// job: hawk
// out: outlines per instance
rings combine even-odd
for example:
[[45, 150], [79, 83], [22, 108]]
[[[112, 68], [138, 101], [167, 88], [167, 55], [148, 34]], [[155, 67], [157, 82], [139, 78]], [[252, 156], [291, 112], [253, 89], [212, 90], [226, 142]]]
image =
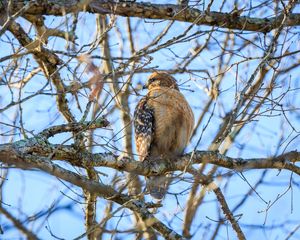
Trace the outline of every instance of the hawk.
[[[140, 161], [147, 159], [151, 161], [157, 161], [166, 157], [173, 157], [180, 156], [188, 143], [191, 136], [194, 125], [194, 116], [191, 108], [183, 95], [179, 90], [176, 80], [170, 75], [164, 72], [155, 72], [151, 74], [145, 87], [148, 89], [147, 95], [142, 98], [137, 105], [134, 114], [135, 142]], [[157, 199], [162, 199], [165, 195], [171, 178], [165, 176], [152, 176], [146, 178], [146, 189], [150, 192], [151, 196]]]

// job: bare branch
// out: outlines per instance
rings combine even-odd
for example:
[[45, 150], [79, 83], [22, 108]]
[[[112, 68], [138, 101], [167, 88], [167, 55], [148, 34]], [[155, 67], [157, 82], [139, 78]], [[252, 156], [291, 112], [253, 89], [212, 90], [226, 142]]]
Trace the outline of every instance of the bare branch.
[[[14, 162], [23, 167], [28, 166], [39, 169], [50, 174], [84, 189], [85, 190], [91, 193], [93, 193], [104, 198], [115, 202], [126, 207], [139, 214], [143, 220], [152, 219], [151, 221], [152, 225], [150, 226], [159, 232], [167, 239], [173, 240], [174, 239], [184, 239], [180, 235], [173, 231], [160, 221], [152, 214], [147, 210], [147, 206], [144, 202], [137, 200], [133, 199], [129, 196], [119, 193], [109, 186], [96, 182], [71, 171], [64, 169], [58, 165], [51, 162], [48, 158], [44, 157], [39, 157], [32, 155], [27, 154], [23, 154], [19, 155], [21, 153], [16, 149], [10, 149], [5, 147], [1, 147], [0, 154], [0, 159], [4, 159], [5, 162], [11, 162], [7, 164], [10, 164]], [[7, 156], [12, 153], [11, 157]]]
[[[281, 14], [275, 17], [263, 18], [253, 18], [245, 16], [240, 16], [236, 14], [232, 13], [212, 12], [214, 11], [204, 12], [195, 8], [189, 7], [182, 8], [182, 6], [170, 4], [156, 4], [141, 2], [129, 2], [97, 1], [95, 0], [89, 1], [85, 4], [81, 4], [74, 0], [68, 0], [63, 2], [63, 6], [58, 0], [45, 1], [37, 2], [25, 12], [28, 14], [37, 15], [45, 14], [59, 16], [68, 13], [81, 11], [85, 10], [92, 13], [108, 14], [112, 14], [129, 17], [137, 17], [153, 19], [168, 20], [173, 20], [192, 23], [198, 25], [219, 26], [217, 27], [225, 28], [249, 31], [268, 32], [279, 27], [285, 14]], [[300, 14], [289, 14], [285, 26], [296, 26], [300, 25]], [[18, 1], [13, 1], [13, 7], [16, 11], [23, 7], [25, 3]], [[4, 6], [2, 6], [3, 11]]]
[[219, 187], [213, 187], [213, 190], [216, 195], [219, 202], [225, 215], [232, 225], [237, 234], [239, 240], [243, 240], [246, 239], [244, 234], [241, 229], [238, 223], [234, 217], [230, 210], [223, 194]]
[[27, 238], [27, 239], [31, 240], [35, 240], [39, 239], [36, 235], [29, 230], [17, 219], [2, 206], [0, 204], [0, 213], [2, 214], [12, 222], [16, 228], [24, 234]]
[[[21, 160], [23, 154], [34, 154], [43, 157], [52, 156], [53, 159], [63, 160], [67, 161], [76, 166], [87, 167], [107, 167], [122, 171], [134, 173], [145, 176], [156, 175], [160, 175], [167, 172], [180, 170], [185, 171], [189, 165], [200, 163], [211, 164], [239, 171], [242, 171], [248, 169], [276, 169], [280, 170], [285, 169], [300, 175], [300, 168], [295, 163], [300, 161], [300, 153], [296, 151], [292, 151], [275, 157], [246, 159], [240, 158], [232, 158], [221, 154], [215, 151], [196, 151], [192, 153], [186, 154], [179, 158], [175, 159], [164, 159], [164, 161], [156, 164], [146, 161], [142, 162], [136, 161], [126, 157], [119, 159], [118, 156], [108, 153], [97, 153], [93, 154], [87, 151], [78, 152], [73, 146], [50, 144], [42, 136], [20, 141], [10, 144], [4, 144], [0, 145], [0, 158], [3, 163], [17, 165], [23, 162]], [[28, 168], [32, 167], [29, 163]]]

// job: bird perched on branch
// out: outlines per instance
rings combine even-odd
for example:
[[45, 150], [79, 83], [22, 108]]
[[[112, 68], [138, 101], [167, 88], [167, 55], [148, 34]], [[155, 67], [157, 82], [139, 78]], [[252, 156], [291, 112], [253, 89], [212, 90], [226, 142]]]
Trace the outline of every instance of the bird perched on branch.
[[[188, 103], [185, 98], [180, 92], [175, 79], [170, 75], [164, 72], [155, 72], [151, 74], [145, 87], [149, 89], [146, 96], [142, 98], [136, 107], [134, 114], [135, 140], [139, 160], [142, 161], [149, 159], [149, 161], [161, 161], [164, 157], [169, 158], [175, 157], [181, 155], [183, 151], [190, 139], [194, 124], [194, 115]], [[146, 178], [146, 187], [154, 198], [159, 199], [163, 199], [171, 178], [165, 175], [163, 176], [152, 176]]]

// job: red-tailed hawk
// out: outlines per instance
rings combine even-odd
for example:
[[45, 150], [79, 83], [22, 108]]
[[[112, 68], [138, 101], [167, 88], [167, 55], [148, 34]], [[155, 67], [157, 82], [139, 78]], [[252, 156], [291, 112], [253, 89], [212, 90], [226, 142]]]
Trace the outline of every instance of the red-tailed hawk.
[[[157, 158], [157, 160], [162, 159], [165, 157], [172, 157], [181, 155], [191, 136], [194, 124], [194, 116], [192, 111], [184, 96], [180, 92], [175, 79], [170, 75], [164, 72], [154, 72], [149, 78], [147, 84], [148, 92], [146, 96], [142, 98], [136, 107], [134, 114], [135, 140], [138, 155], [141, 162], [148, 158], [153, 161]], [[146, 178], [146, 186], [153, 198], [162, 199], [166, 192], [168, 184], [170, 180], [167, 176], [152, 176]]]

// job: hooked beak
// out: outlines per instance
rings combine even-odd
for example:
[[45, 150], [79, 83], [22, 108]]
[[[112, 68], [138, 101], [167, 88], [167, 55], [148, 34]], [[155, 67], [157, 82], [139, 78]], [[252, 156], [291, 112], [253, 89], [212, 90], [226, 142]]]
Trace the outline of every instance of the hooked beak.
[[142, 89], [147, 89], [148, 88], [148, 84], [146, 83], [147, 84], [143, 85]]

